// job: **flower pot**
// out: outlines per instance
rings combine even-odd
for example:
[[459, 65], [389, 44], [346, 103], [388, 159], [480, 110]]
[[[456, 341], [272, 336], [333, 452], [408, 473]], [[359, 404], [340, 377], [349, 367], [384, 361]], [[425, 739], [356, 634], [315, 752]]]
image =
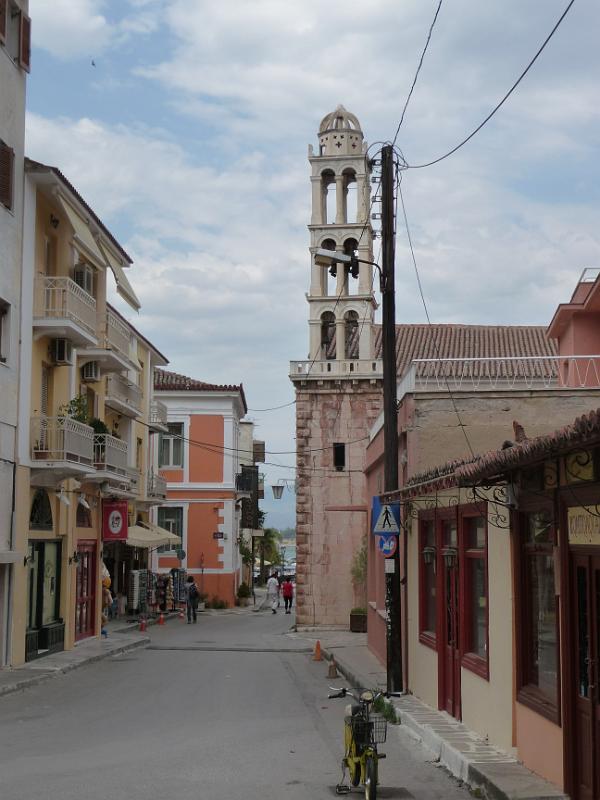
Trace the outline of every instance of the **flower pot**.
[[367, 615], [362, 613], [350, 613], [350, 632], [367, 632]]

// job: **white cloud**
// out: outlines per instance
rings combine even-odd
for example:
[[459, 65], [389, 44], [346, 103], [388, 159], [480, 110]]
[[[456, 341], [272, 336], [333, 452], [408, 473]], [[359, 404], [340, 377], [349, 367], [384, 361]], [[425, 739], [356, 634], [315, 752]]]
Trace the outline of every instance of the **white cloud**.
[[112, 29], [102, 12], [106, 4], [103, 0], [36, 0], [30, 0], [30, 12], [33, 22], [32, 27], [33, 45], [47, 51], [57, 58], [63, 60], [84, 56], [92, 58], [105, 50], [111, 41]]

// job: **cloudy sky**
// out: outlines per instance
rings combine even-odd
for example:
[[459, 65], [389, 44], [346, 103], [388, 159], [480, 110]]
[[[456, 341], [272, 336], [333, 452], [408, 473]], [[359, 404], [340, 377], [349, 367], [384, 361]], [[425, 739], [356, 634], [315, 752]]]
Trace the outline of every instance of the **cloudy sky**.
[[[368, 142], [392, 139], [438, 0], [327, 0], [30, 0], [34, 45], [28, 90], [27, 155], [60, 167], [134, 258], [130, 278], [144, 307], [137, 316], [115, 296], [114, 303], [171, 360], [171, 368], [209, 382], [244, 383], [250, 409], [263, 409], [293, 401], [287, 362], [307, 355], [308, 222], [310, 193], [307, 153], [322, 117], [341, 102], [358, 116]], [[578, 0], [538, 62], [502, 110], [468, 145], [439, 165], [405, 173], [402, 187], [432, 322], [547, 324], [557, 303], [567, 299], [583, 267], [600, 265], [598, 210], [600, 195], [600, 51], [597, 46], [600, 10], [595, 0]], [[567, 0], [444, 0], [425, 62], [398, 141], [409, 165], [428, 161], [448, 151], [483, 119], [521, 72], [567, 5]], [[294, 407], [251, 413], [275, 463], [294, 464]], [[397, 321], [424, 322], [403, 228], [397, 226]], [[283, 504], [266, 499], [268, 525], [293, 525], [293, 494], [286, 491]], [[269, 466], [266, 482], [293, 477], [293, 470]]]

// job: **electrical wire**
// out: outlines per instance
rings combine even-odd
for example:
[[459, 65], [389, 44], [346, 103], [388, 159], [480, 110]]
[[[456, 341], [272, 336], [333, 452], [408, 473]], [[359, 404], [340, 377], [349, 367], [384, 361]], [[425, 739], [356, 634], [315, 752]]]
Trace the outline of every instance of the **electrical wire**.
[[295, 399], [287, 403], [272, 407], [267, 408], [257, 409], [248, 408], [247, 410], [248, 412], [259, 413], [277, 410], [291, 406], [297, 403]]
[[479, 125], [463, 140], [448, 152], [441, 156], [425, 163], [412, 165], [408, 165], [407, 169], [420, 169], [428, 167], [438, 163], [455, 153], [467, 143], [480, 131], [502, 106], [511, 95], [529, 71], [549, 42], [574, 4], [575, 0], [570, 1], [551, 31], [526, 67], [508, 91], [493, 109]]
[[422, 52], [412, 84], [405, 102], [397, 128], [391, 145], [394, 146], [400, 131], [410, 101], [420, 72], [423, 64], [425, 55], [427, 51], [431, 38], [442, 4], [443, 0], [439, 0], [439, 2], [434, 17], [429, 29], [425, 44]]

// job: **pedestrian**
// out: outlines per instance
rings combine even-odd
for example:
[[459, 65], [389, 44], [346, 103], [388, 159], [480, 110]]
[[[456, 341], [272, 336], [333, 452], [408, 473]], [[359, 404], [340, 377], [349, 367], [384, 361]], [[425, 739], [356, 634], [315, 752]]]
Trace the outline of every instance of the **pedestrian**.
[[197, 611], [199, 599], [199, 592], [194, 580], [193, 576], [189, 575], [184, 586], [184, 590], [186, 603], [187, 619], [187, 623], [191, 625], [192, 619], [195, 624], [197, 621]]
[[285, 607], [285, 613], [290, 615], [292, 606], [293, 598], [293, 585], [289, 576], [285, 576], [282, 585], [282, 593], [284, 601]]
[[280, 589], [277, 570], [275, 571], [267, 581], [267, 602], [270, 604], [273, 614], [276, 614], [279, 600], [279, 593]]

